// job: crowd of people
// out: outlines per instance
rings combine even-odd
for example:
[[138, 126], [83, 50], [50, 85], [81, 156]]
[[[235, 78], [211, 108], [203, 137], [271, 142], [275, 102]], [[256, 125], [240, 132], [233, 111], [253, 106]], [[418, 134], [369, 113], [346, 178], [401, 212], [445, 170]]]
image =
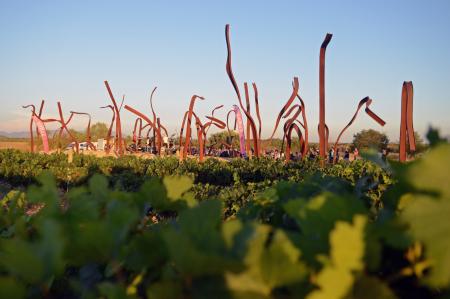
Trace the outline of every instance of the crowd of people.
[[[335, 148], [330, 148], [327, 153], [327, 163], [333, 163], [341, 160], [346, 161], [355, 160], [359, 158], [359, 151], [356, 147], [352, 150], [347, 147], [338, 147], [335, 152]], [[227, 158], [247, 158], [247, 154], [243, 156], [238, 149], [222, 146], [221, 148], [211, 147], [207, 147], [204, 153], [208, 156]], [[154, 154], [158, 154], [157, 148], [155, 146], [150, 137], [144, 145], [133, 143], [128, 146], [128, 150], [131, 152], [145, 152]], [[161, 153], [165, 155], [175, 155], [179, 151], [180, 147], [174, 144], [173, 138], [166, 138], [163, 141]], [[285, 155], [284, 151], [274, 148], [276, 149], [269, 149], [264, 151], [263, 155], [275, 159], [285, 159]], [[320, 156], [318, 147], [310, 147], [306, 157], [310, 160], [315, 160]], [[291, 153], [290, 160], [295, 161], [301, 160], [303, 158], [301, 152], [296, 151]], [[193, 156], [199, 155], [198, 148], [194, 146], [189, 148], [188, 153]], [[379, 154], [382, 160], [386, 161], [388, 153], [388, 149], [382, 149]], [[254, 155], [253, 151], [250, 155]]]

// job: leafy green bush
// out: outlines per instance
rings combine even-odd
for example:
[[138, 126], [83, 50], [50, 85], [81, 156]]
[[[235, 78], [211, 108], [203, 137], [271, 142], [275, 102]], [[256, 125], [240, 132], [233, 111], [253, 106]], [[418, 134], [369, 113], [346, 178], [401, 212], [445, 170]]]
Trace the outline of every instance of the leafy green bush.
[[[448, 172], [450, 161], [450, 145], [440, 144], [416, 161], [405, 165], [392, 164], [392, 175], [368, 162], [343, 164], [317, 172], [306, 162], [287, 165], [271, 161], [234, 161], [228, 164], [215, 161], [199, 164], [191, 160], [181, 164], [172, 159], [148, 161], [131, 158], [98, 160], [92, 157], [76, 156], [72, 165], [63, 161], [65, 156], [39, 156], [27, 154], [20, 157], [16, 152], [2, 153], [1, 172], [3, 178], [20, 178], [22, 183], [36, 180], [38, 184], [29, 186], [25, 192], [11, 191], [2, 201], [0, 252], [0, 298], [32, 298], [39, 297], [62, 298], [412, 298], [435, 298], [448, 296], [450, 288], [450, 194]], [[59, 186], [64, 171], [58, 172], [58, 163], [62, 169], [92, 168], [80, 175], [78, 183], [65, 194]], [[7, 171], [5, 156], [10, 160], [20, 160], [27, 170], [14, 169]], [[53, 174], [44, 171], [37, 179], [25, 176], [39, 171], [27, 165], [45, 165]], [[240, 191], [230, 191], [245, 186], [253, 191], [241, 201], [232, 200]], [[131, 178], [130, 173], [143, 182], [130, 191], [125, 186]], [[212, 199], [197, 198], [201, 184], [207, 190]], [[230, 213], [229, 202], [236, 204], [235, 213]], [[219, 180], [222, 172], [226, 183]]]

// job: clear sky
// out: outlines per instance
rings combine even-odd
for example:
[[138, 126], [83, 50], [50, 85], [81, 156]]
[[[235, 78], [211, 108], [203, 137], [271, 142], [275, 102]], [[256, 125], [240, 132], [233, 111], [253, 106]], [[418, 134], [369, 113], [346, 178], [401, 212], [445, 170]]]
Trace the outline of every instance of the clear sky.
[[[264, 138], [268, 136], [274, 125], [276, 115], [291, 93], [291, 79], [297, 75], [300, 80], [300, 94], [305, 101], [313, 141], [317, 140], [318, 108], [318, 70], [320, 45], [327, 32], [335, 34], [327, 49], [326, 90], [326, 119], [332, 140], [351, 118], [359, 100], [367, 95], [374, 99], [371, 108], [388, 123], [382, 128], [365, 114], [361, 114], [343, 140], [350, 140], [353, 133], [364, 128], [374, 128], [387, 133], [392, 141], [398, 140], [402, 81], [412, 80], [414, 84], [414, 128], [423, 135], [429, 124], [439, 128], [444, 135], [450, 135], [450, 1], [228, 1], [0, 1], [0, 131], [27, 131], [30, 114], [20, 107], [24, 104], [39, 104], [42, 98], [46, 99], [45, 117], [56, 117], [56, 100], [61, 100], [66, 116], [70, 110], [90, 112], [96, 121], [110, 122], [110, 112], [98, 108], [110, 103], [103, 81], [108, 80], [117, 98], [126, 95], [126, 104], [150, 113], [148, 99], [152, 87], [159, 86], [154, 99], [155, 109], [170, 131], [179, 130], [182, 117], [192, 94], [203, 95], [207, 100], [195, 103], [199, 115], [207, 115], [215, 105], [223, 104], [227, 107], [217, 114], [221, 119], [237, 100], [225, 71], [226, 51], [224, 24], [231, 23], [231, 39], [233, 51], [233, 68], [238, 82], [256, 82], [259, 88]], [[123, 111], [125, 131], [131, 131], [133, 118], [129, 112]]]

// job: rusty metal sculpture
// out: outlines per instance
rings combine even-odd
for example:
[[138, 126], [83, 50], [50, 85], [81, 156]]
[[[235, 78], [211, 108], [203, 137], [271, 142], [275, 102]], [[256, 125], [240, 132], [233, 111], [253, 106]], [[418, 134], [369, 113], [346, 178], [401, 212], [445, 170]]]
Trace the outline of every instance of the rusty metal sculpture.
[[[249, 127], [250, 127], [253, 139], [253, 145], [256, 158], [260, 156], [260, 152], [259, 147], [260, 142], [258, 142], [258, 136], [255, 123], [250, 113], [249, 109], [245, 108], [242, 102], [241, 95], [232, 70], [232, 57], [231, 44], [229, 36], [230, 26], [228, 23], [225, 28], [225, 33], [227, 48], [227, 54], [226, 71], [236, 93], [240, 107], [243, 111], [246, 116], [249, 123]], [[246, 90], [246, 99], [248, 96], [248, 87]], [[246, 140], [250, 140], [249, 133]]]
[[[222, 121], [215, 117], [214, 114], [217, 110], [221, 109], [225, 105], [218, 105], [220, 106], [216, 106], [211, 112], [211, 116], [205, 116], [210, 120], [203, 126], [204, 130], [204, 137], [205, 147], [206, 149], [207, 135], [207, 134], [209, 130], [213, 125], [221, 129], [224, 129], [226, 126], [226, 124]], [[209, 148], [208, 153], [210, 153], [212, 149], [215, 145], [214, 144], [210, 144]]]
[[231, 135], [231, 131], [229, 125], [229, 117], [232, 112], [234, 112], [235, 118], [234, 126], [233, 130], [236, 130], [236, 125], [238, 128], [239, 141], [240, 149], [240, 155], [243, 157], [247, 156], [246, 155], [246, 148], [244, 126], [243, 127], [242, 115], [238, 106], [237, 105], [233, 105], [233, 109], [230, 110], [227, 114], [227, 125], [228, 135], [230, 139], [231, 143], [229, 144], [229, 148], [233, 149]]
[[404, 163], [407, 159], [407, 143], [409, 143], [409, 150], [414, 153], [416, 149], [416, 145], [415, 140], [413, 124], [413, 85], [411, 81], [405, 81], [402, 88], [401, 107], [401, 116], [400, 133], [399, 156], [399, 161]]
[[259, 105], [259, 100], [257, 87], [255, 83], [252, 83], [253, 88], [254, 92], [255, 105], [257, 118], [258, 120], [258, 139], [257, 137], [258, 143], [259, 155], [262, 155], [264, 151], [262, 147], [261, 138], [262, 122], [260, 114]]
[[[78, 153], [79, 151], [79, 144], [77, 139], [73, 135], [68, 128], [67, 125], [72, 119], [74, 115], [72, 113], [67, 121], [64, 120], [64, 118], [62, 110], [61, 104], [58, 100], [57, 104], [59, 116], [59, 119], [51, 118], [41, 120], [45, 123], [50, 122], [56, 122], [60, 124], [60, 128], [58, 131], [58, 140], [61, 140], [62, 135], [65, 131], [68, 135], [73, 143], [74, 143], [76, 152]], [[55, 132], [54, 136], [53, 134], [53, 139], [55, 139], [56, 131]], [[89, 123], [90, 125], [90, 120]]]
[[96, 150], [96, 146], [92, 143], [91, 138], [90, 128], [91, 122], [91, 116], [89, 113], [81, 112], [70, 111], [70, 115], [71, 114], [68, 120], [65, 125], [67, 126], [72, 119], [74, 115], [83, 115], [88, 116], [88, 122], [86, 130], [86, 139], [87, 147], [91, 149], [92, 150]]
[[53, 138], [54, 140], [57, 132], [58, 134], [58, 140], [61, 140], [62, 135], [65, 131], [68, 135], [73, 143], [74, 143], [76, 152], [80, 151], [79, 150], [79, 143], [77, 139], [73, 135], [67, 127], [75, 115], [87, 115], [89, 118], [86, 133], [88, 147], [94, 150], [96, 149], [91, 141], [90, 132], [91, 116], [87, 113], [70, 111], [70, 116], [65, 122], [62, 110], [61, 104], [58, 100], [57, 104], [59, 116], [59, 119], [53, 118], [42, 119], [42, 113], [45, 101], [43, 99], [39, 110], [39, 114], [36, 114], [34, 105], [23, 106], [23, 108], [32, 107], [32, 119], [30, 123], [30, 137], [31, 151], [34, 152], [34, 140], [32, 130], [32, 126], [33, 122], [35, 123], [43, 141], [44, 149], [45, 153], [49, 151], [48, 140], [47, 134], [44, 123], [50, 123], [55, 122], [60, 124], [60, 129], [54, 133]]
[[58, 100], [57, 104], [59, 116], [59, 120], [55, 119], [47, 119], [43, 121], [46, 122], [51, 122], [55, 121], [60, 123], [61, 126], [58, 135], [58, 139], [60, 140], [64, 131], [64, 129], [72, 141], [75, 145], [76, 150], [77, 154], [79, 150], [79, 144], [77, 140], [70, 131], [67, 126], [67, 125], [72, 118], [73, 114], [72, 115], [66, 123], [64, 120], [64, 118], [62, 110], [61, 104]]
[[320, 157], [325, 158], [328, 146], [328, 135], [329, 135], [325, 120], [325, 57], [326, 49], [328, 45], [332, 38], [332, 34], [328, 33], [327, 34], [321, 46], [320, 50], [319, 73], [319, 125], [318, 129], [319, 135], [319, 153]]
[[[196, 95], [193, 95], [190, 101], [189, 109], [185, 113], [183, 119], [182, 125], [180, 131], [180, 137], [179, 141], [180, 147], [180, 160], [184, 160], [186, 158], [191, 145], [192, 140], [191, 136], [192, 132], [191, 127], [192, 121], [192, 117], [194, 117], [196, 122], [197, 138], [199, 149], [199, 162], [203, 162], [204, 158], [206, 146], [206, 134], [210, 127], [213, 125], [221, 129], [224, 129], [226, 125], [224, 122], [214, 117], [214, 112], [218, 109], [222, 108], [223, 105], [215, 107], [212, 111], [211, 116], [205, 116], [209, 121], [204, 126], [200, 119], [194, 111], [194, 105], [196, 99], [204, 100], [204, 98]], [[186, 127], [186, 134], [184, 138], [184, 144], [181, 149], [181, 144], [183, 144], [183, 133]]]
[[133, 136], [132, 140], [135, 146], [135, 149], [136, 151], [141, 142], [142, 138], [142, 128], [143, 130], [142, 122], [142, 118], [139, 117], [135, 120], [133, 132]]
[[[115, 136], [114, 149], [116, 154], [120, 156], [124, 154], [124, 150], [125, 144], [123, 143], [122, 136], [122, 131], [120, 115], [120, 109], [123, 103], [123, 100], [120, 108], [118, 107], [113, 94], [110, 87], [108, 83], [108, 81], [104, 81], [104, 82], [113, 105], [112, 109], [114, 113], [113, 118], [113, 123], [115, 118]], [[111, 135], [107, 136], [107, 144], [109, 147], [109, 140], [110, 136]], [[106, 106], [104, 107], [108, 107], [110, 106]], [[112, 126], [111, 124], [111, 128], [112, 130]], [[111, 133], [110, 131], [109, 134]]]
[[[306, 108], [304, 102], [298, 93], [299, 91], [299, 80], [295, 76], [292, 85], [293, 89], [292, 93], [290, 97], [279, 113], [277, 117], [274, 129], [269, 139], [272, 141], [280, 122], [282, 118], [285, 119], [289, 117], [292, 113], [292, 112], [296, 110], [293, 116], [287, 120], [283, 126], [283, 132], [282, 146], [281, 151], [283, 151], [284, 144], [286, 140], [285, 157], [286, 161], [290, 160], [291, 149], [292, 145], [292, 131], [295, 130], [297, 134], [299, 140], [299, 144], [300, 150], [302, 157], [306, 156], [308, 149], [308, 129], [306, 117]], [[299, 100], [300, 104], [292, 105], [296, 98]], [[303, 119], [303, 123], [297, 118], [301, 115]], [[301, 129], [298, 125], [302, 127], [304, 131], [303, 135]]]
[[31, 115], [29, 128], [30, 130], [30, 152], [34, 152], [34, 145], [33, 126], [33, 122], [36, 126], [36, 134], [41, 136], [41, 140], [42, 138], [44, 152], [49, 152], [48, 137], [43, 120], [41, 118], [44, 105], [45, 101], [43, 100], [42, 99], [38, 115], [37, 113], [36, 115], [35, 106], [32, 104], [23, 106], [21, 107], [25, 109], [31, 107]]
[[107, 135], [105, 139], [106, 139], [105, 152], [108, 153], [112, 147], [110, 144], [110, 142], [112, 135], [112, 131], [115, 121], [115, 111], [113, 106], [111, 105], [106, 105], [108, 106], [103, 106], [99, 108], [110, 108], [112, 112], [113, 115], [112, 118], [108, 131]]
[[[365, 112], [374, 120], [380, 125], [383, 126], [387, 123], [383, 120], [372, 111], [369, 107], [371, 105], [372, 101], [373, 100], [368, 97], [364, 97], [359, 103], [357, 109], [351, 120], [349, 122], [343, 129], [338, 136], [335, 142], [333, 149], [336, 154], [338, 144], [340, 139], [343, 134], [347, 129], [347, 128], [351, 126], [355, 120], [359, 112], [359, 111], [363, 105], [366, 105]], [[333, 157], [334, 164], [337, 160], [337, 155], [335, 154]]]
[[[127, 105], [125, 105], [124, 108], [132, 113], [136, 115], [143, 120], [147, 122], [147, 123], [154, 131], [159, 132], [159, 131], [155, 123], [152, 122], [147, 116], [135, 109]], [[157, 143], [158, 153], [160, 153], [161, 147], [161, 137], [159, 133], [158, 136]]]
[[[150, 106], [153, 118], [153, 121], [151, 120], [141, 112], [127, 105], [126, 104], [124, 108], [129, 111], [138, 116], [138, 119], [136, 119], [135, 126], [133, 133], [133, 139], [136, 130], [136, 126], [139, 118], [141, 121], [139, 131], [139, 136], [141, 136], [141, 131], [149, 127], [147, 134], [147, 138], [149, 138], [150, 132], [153, 132], [153, 139], [155, 143], [153, 144], [157, 149], [158, 154], [161, 155], [162, 139], [162, 135], [161, 131], [162, 129], [165, 133], [167, 137], [168, 135], [167, 129], [161, 124], [160, 118], [156, 114], [153, 107], [153, 96], [157, 88], [156, 86], [152, 91], [150, 97]], [[148, 123], [142, 127], [142, 120]]]
[[[185, 112], [180, 132], [180, 160], [184, 160], [187, 156], [188, 151], [191, 141], [191, 123], [193, 114], [195, 114], [193, 111], [196, 98], [197, 99], [204, 100], [203, 96], [193, 95], [191, 98], [189, 107], [188, 111]], [[204, 156], [203, 147], [203, 134], [200, 133], [198, 124], [199, 120], [195, 115], [197, 128], [199, 147], [200, 145], [199, 159], [203, 161], [203, 154]], [[183, 148], [181, 149], [183, 134], [184, 129], [186, 124], [186, 133]]]
[[[211, 115], [211, 117], [214, 118], [214, 115], [215, 111], [219, 110], [219, 109], [223, 108], [224, 105], [220, 105], [216, 107], [212, 110]], [[211, 121], [207, 124], [209, 124], [206, 129], [205, 132], [205, 134], [207, 134], [210, 128], [213, 123], [213, 120], [209, 120]]]

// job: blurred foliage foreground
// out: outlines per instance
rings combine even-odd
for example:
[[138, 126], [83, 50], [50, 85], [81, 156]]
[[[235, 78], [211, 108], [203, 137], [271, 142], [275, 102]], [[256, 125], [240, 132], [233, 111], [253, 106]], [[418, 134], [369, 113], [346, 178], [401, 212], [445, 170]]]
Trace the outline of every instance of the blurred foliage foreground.
[[[288, 169], [296, 169], [296, 164], [284, 165], [272, 164], [281, 174], [268, 179], [261, 171], [269, 162], [242, 161], [220, 166], [211, 161], [209, 166], [182, 166], [189, 175], [180, 175], [174, 170], [163, 178], [154, 176], [151, 161], [141, 175], [131, 174], [126, 180], [144, 180], [135, 190], [118, 187], [117, 181], [111, 181], [110, 174], [93, 174], [67, 190], [57, 170], [40, 173], [36, 183], [7, 192], [2, 201], [0, 251], [0, 298], [333, 298], [449, 298], [450, 290], [450, 145], [442, 143], [436, 145], [420, 159], [404, 165], [394, 163], [378, 166], [370, 162], [358, 162], [339, 165], [313, 172], [304, 161], [297, 174]], [[230, 182], [221, 187], [253, 186], [266, 181], [264, 186], [246, 193], [226, 193], [208, 192], [210, 186], [220, 186], [220, 176], [231, 172]], [[0, 174], [5, 182], [8, 177], [4, 163], [13, 152], [2, 155]], [[253, 182], [245, 176], [248, 166], [261, 181]], [[212, 177], [200, 173], [203, 167], [208, 167]], [[234, 195], [241, 196], [245, 194], [245, 200], [233, 200]], [[209, 199], [199, 196], [202, 191]]]

